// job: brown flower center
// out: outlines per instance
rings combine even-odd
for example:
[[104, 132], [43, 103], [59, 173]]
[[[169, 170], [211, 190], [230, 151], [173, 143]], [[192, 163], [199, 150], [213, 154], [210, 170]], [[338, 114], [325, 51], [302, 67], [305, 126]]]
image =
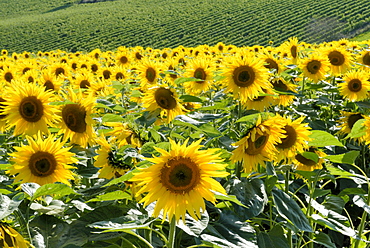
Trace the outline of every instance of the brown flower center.
[[86, 130], [87, 125], [85, 120], [86, 116], [86, 110], [79, 104], [66, 104], [63, 109], [62, 112], [62, 117], [64, 122], [70, 130], [71, 130], [78, 133], [84, 133]]
[[44, 108], [42, 102], [35, 96], [29, 96], [24, 98], [23, 98], [19, 106], [19, 112], [23, 119], [29, 122], [36, 122], [40, 120], [43, 115], [43, 110]]
[[47, 152], [37, 151], [36, 153], [32, 154], [29, 160], [29, 168], [34, 176], [41, 177], [45, 177], [50, 175], [53, 174], [53, 173], [57, 166], [57, 162], [53, 154], [51, 154]]
[[147, 80], [151, 83], [153, 83], [156, 77], [156, 72], [154, 68], [150, 67], [146, 69], [145, 76]]
[[174, 99], [173, 94], [171, 90], [163, 88], [160, 88], [156, 90], [155, 94], [155, 98], [156, 102], [161, 108], [168, 109], [168, 110], [173, 109], [177, 106], [177, 102], [175, 98]]
[[270, 70], [273, 69], [275, 69], [275, 73], [276, 71], [277, 73], [279, 68], [277, 62], [274, 60], [270, 58], [267, 58], [265, 61], [266, 65], [265, 63], [264, 67]]
[[370, 65], [370, 54], [368, 51], [362, 58], [363, 64], [366, 65]]
[[360, 80], [358, 79], [352, 79], [348, 84], [348, 89], [352, 92], [359, 92], [362, 88], [362, 84]]
[[309, 62], [308, 62], [307, 66], [307, 70], [312, 74], [315, 74], [320, 70], [321, 66], [321, 62], [317, 60], [313, 60]]
[[233, 79], [236, 85], [240, 87], [247, 87], [253, 84], [253, 83], [255, 79], [255, 73], [252, 67], [248, 66], [240, 66], [235, 69], [233, 73]]
[[257, 133], [255, 141], [253, 142], [251, 138], [248, 138], [247, 143], [248, 141], [248, 146], [245, 150], [245, 154], [246, 153], [249, 155], [257, 155], [261, 153], [268, 141], [269, 135], [267, 132], [264, 132], [263, 135], [261, 135]]
[[335, 66], [340, 66], [344, 64], [345, 60], [345, 58], [343, 54], [338, 51], [333, 51], [329, 53], [328, 57], [330, 61], [331, 64]]
[[290, 125], [286, 125], [284, 128], [284, 129], [286, 132], [287, 137], [281, 139], [281, 143], [278, 144], [277, 147], [282, 149], [286, 149], [292, 147], [295, 143], [297, 139], [297, 133], [295, 129], [291, 126]]
[[198, 79], [202, 79], [204, 81], [197, 81], [195, 82], [201, 84], [204, 83], [205, 78], [206, 80], [207, 75], [203, 68], [197, 68], [194, 72], [194, 77]]
[[161, 170], [160, 175], [160, 179], [162, 184], [166, 189], [175, 194], [185, 194], [189, 192], [195, 188], [199, 184], [200, 180], [200, 170], [197, 164], [189, 158], [185, 157], [176, 157], [167, 161]]
[[361, 119], [363, 119], [365, 118], [361, 115], [363, 114], [353, 114], [349, 116], [348, 119], [347, 124], [348, 122], [348, 126], [351, 130], [352, 128], [357, 121]]

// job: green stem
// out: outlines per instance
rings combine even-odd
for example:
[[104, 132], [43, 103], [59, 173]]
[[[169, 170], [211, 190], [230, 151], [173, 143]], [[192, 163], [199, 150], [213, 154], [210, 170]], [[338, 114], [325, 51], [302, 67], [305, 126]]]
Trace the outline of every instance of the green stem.
[[303, 77], [302, 81], [301, 94], [302, 96], [300, 98], [300, 104], [301, 106], [304, 97], [304, 93], [305, 83], [305, 77]]
[[176, 220], [175, 216], [172, 216], [171, 222], [170, 223], [170, 227], [168, 239], [167, 248], [174, 248], [175, 235], [176, 229]]
[[[290, 169], [288, 169], [285, 174], [285, 192], [288, 196], [289, 194], [289, 183], [290, 173]], [[289, 228], [287, 235], [288, 242], [288, 246], [291, 248], [293, 247], [292, 232], [291, 228], [290, 230]]]

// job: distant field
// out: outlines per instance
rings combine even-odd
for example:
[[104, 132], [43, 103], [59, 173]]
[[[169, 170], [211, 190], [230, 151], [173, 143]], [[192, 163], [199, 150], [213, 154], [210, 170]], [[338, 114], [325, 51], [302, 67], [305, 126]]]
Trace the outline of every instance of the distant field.
[[350, 0], [346, 1], [334, 0], [321, 1], [315, 0], [294, 0], [290, 1], [274, 0], [165, 0], [161, 1], [155, 0], [136, 1], [132, 0], [119, 0], [81, 4], [74, 0], [50, 0], [46, 1], [34, 0], [1, 0], [0, 5], [0, 49], [6, 49], [10, 52], [37, 51], [46, 51], [60, 49], [73, 52], [78, 51], [87, 51], [97, 48], [104, 50], [113, 50], [119, 46], [138, 46], [158, 48], [182, 46], [194, 46], [204, 44], [215, 45], [218, 41], [239, 46], [248, 45], [267, 45], [271, 41], [278, 45], [292, 36], [296, 36], [301, 40], [312, 43], [335, 40], [342, 38], [351, 38], [369, 29], [370, 17], [370, 3], [366, 0]]

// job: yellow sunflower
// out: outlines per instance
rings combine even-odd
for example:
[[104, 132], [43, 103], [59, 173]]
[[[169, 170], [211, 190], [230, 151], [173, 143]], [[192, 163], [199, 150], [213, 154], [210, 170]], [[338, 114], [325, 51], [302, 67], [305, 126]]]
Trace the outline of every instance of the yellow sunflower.
[[185, 67], [185, 71], [182, 76], [188, 78], [192, 77], [203, 80], [201, 81], [188, 81], [184, 83], [185, 93], [193, 95], [199, 95], [200, 93], [208, 91], [212, 87], [213, 73], [215, 69], [212, 60], [201, 57], [195, 59], [189, 60]]
[[10, 66], [2, 66], [2, 69], [0, 71], [0, 79], [1, 81], [5, 81], [9, 83], [11, 83], [11, 81], [17, 79], [18, 77], [14, 69]]
[[320, 80], [325, 78], [326, 74], [330, 69], [330, 65], [331, 65], [328, 58], [318, 53], [313, 53], [308, 57], [302, 60], [302, 62], [300, 65], [300, 67], [303, 71], [304, 76], [310, 79], [315, 82], [317, 82]]
[[159, 74], [162, 70], [162, 68], [160, 64], [155, 60], [145, 59], [143, 59], [137, 64], [136, 71], [138, 73], [137, 78], [139, 81], [141, 86], [145, 88], [149, 86], [150, 85], [154, 85], [158, 82], [157, 81], [160, 76]]
[[171, 88], [164, 86], [157, 86], [149, 89], [145, 94], [142, 100], [143, 106], [146, 110], [150, 112], [154, 112], [159, 111], [159, 115], [161, 119], [164, 119], [168, 124], [178, 115], [184, 114], [184, 108], [179, 101], [175, 90]]
[[[339, 129], [338, 134], [346, 135], [350, 134], [352, 129], [354, 125], [357, 121], [365, 118], [366, 117], [362, 114], [358, 112], [351, 112], [341, 111], [341, 116], [339, 120], [337, 121], [341, 124], [339, 125], [340, 131]], [[361, 136], [361, 137], [355, 138], [353, 139], [358, 141], [361, 143], [365, 141], [365, 136]]]
[[88, 89], [91, 85], [95, 79], [94, 75], [95, 74], [86, 69], [80, 69], [70, 80], [70, 84], [76, 89], [80, 89], [78, 88], [84, 89]]
[[283, 64], [281, 60], [277, 57], [275, 53], [271, 52], [268, 52], [268, 50], [264, 48], [262, 53], [258, 55], [258, 58], [264, 62], [264, 67], [268, 69], [269, 71], [273, 71], [275, 74], [279, 74], [282, 72], [283, 68]]
[[[297, 93], [297, 85], [288, 82], [281, 77], [282, 78], [276, 78], [272, 80], [272, 85], [274, 90], [281, 92], [285, 92], [290, 91], [294, 93]], [[291, 94], [282, 94], [278, 93], [278, 97], [276, 105], [277, 104], [283, 106], [288, 106], [292, 104], [295, 98], [295, 95]]]
[[61, 106], [61, 115], [62, 119], [59, 123], [60, 130], [59, 133], [63, 135], [63, 140], [67, 141], [69, 138], [71, 143], [77, 144], [83, 147], [94, 144], [95, 142], [96, 133], [94, 131], [93, 126], [92, 111], [95, 105], [95, 97], [91, 94], [87, 96], [83, 94], [80, 90], [76, 93], [69, 87], [66, 92], [62, 94], [67, 101], [73, 102]]
[[363, 125], [366, 129], [366, 134], [365, 132], [364, 141], [365, 139], [367, 146], [370, 142], [370, 117], [366, 116]]
[[291, 37], [285, 42], [280, 45], [277, 49], [283, 53], [287, 54], [287, 56], [292, 62], [292, 64], [297, 64], [299, 60], [299, 57], [300, 45], [297, 37]]
[[127, 145], [131, 145], [134, 147], [141, 147], [141, 142], [137, 134], [130, 128], [128, 123], [114, 122], [106, 122], [103, 124], [109, 127], [113, 127], [113, 129], [112, 130], [105, 133], [106, 136], [110, 136], [112, 140], [114, 140], [118, 143], [118, 147], [121, 147]]
[[45, 69], [41, 71], [41, 76], [39, 80], [39, 84], [44, 86], [45, 88], [45, 90], [50, 90], [58, 92], [64, 82], [64, 79], [60, 77], [56, 77], [50, 69]]
[[245, 173], [249, 173], [257, 170], [258, 166], [259, 165], [265, 166], [265, 161], [273, 161], [275, 158], [277, 150], [275, 146], [279, 143], [281, 143], [281, 139], [285, 137], [284, 130], [283, 131], [284, 123], [280, 117], [271, 117], [266, 120], [262, 120], [260, 115], [254, 127], [248, 130], [248, 133], [241, 139], [234, 144], [237, 148], [232, 152], [231, 161], [235, 163], [236, 162], [243, 162], [243, 168]]
[[363, 70], [350, 70], [345, 74], [343, 78], [344, 82], [338, 84], [340, 94], [346, 99], [350, 101], [360, 101], [365, 99], [368, 98], [368, 92], [370, 89], [370, 82], [368, 81], [369, 75], [368, 73]]
[[235, 99], [239, 99], [243, 102], [247, 100], [251, 100], [263, 93], [263, 88], [267, 88], [271, 86], [268, 80], [269, 76], [268, 69], [264, 67], [264, 62], [249, 55], [241, 56], [233, 57], [235, 56], [226, 57], [223, 70], [223, 76], [225, 76], [226, 91], [233, 93]]
[[273, 89], [262, 89], [264, 90], [264, 94], [255, 98], [252, 100], [248, 100], [242, 103], [243, 107], [246, 109], [253, 109], [262, 112], [270, 108], [276, 104], [277, 100], [277, 95], [271, 90]]
[[58, 110], [55, 106], [50, 104], [55, 99], [53, 93], [49, 91], [45, 91], [44, 87], [21, 81], [14, 81], [6, 89], [8, 93], [3, 96], [4, 100], [4, 105], [6, 105], [3, 110], [3, 114], [5, 115], [10, 127], [16, 126], [13, 132], [13, 135], [19, 135], [23, 134], [32, 135], [40, 131], [45, 134], [49, 134], [48, 126], [53, 126], [55, 122], [59, 120], [58, 114]]
[[3, 222], [0, 222], [0, 247], [7, 248], [27, 248], [32, 247], [34, 246], [30, 245], [28, 241], [23, 238], [23, 236], [14, 229], [7, 223]]
[[351, 53], [346, 50], [345, 48], [341, 47], [329, 47], [322, 50], [322, 54], [328, 58], [330, 62], [330, 71], [332, 75], [340, 75], [345, 73], [350, 69], [352, 61], [351, 60]]
[[283, 127], [286, 137], [282, 138], [280, 142], [276, 145], [278, 152], [276, 158], [276, 163], [282, 161], [286, 163], [290, 163], [295, 156], [296, 155], [303, 152], [306, 149], [308, 149], [308, 143], [306, 143], [312, 139], [308, 137], [311, 133], [307, 123], [302, 123], [305, 117], [303, 116], [293, 121], [291, 117], [280, 117], [284, 120], [285, 124]]
[[96, 140], [100, 147], [96, 152], [98, 154], [95, 158], [94, 166], [101, 168], [98, 172], [99, 174], [98, 178], [107, 178], [105, 179], [117, 178], [125, 174], [129, 170], [133, 168], [133, 164], [128, 163], [123, 160], [123, 156], [117, 152], [119, 146], [112, 140], [107, 141], [104, 137], [100, 137]]
[[296, 170], [307, 171], [313, 171], [316, 169], [322, 169], [325, 162], [324, 157], [328, 156], [323, 152], [314, 147], [308, 147], [310, 148], [306, 151], [309, 152], [314, 153], [318, 156], [318, 160], [316, 161], [306, 157], [301, 154], [297, 154], [292, 161], [293, 164]]
[[188, 139], [182, 145], [170, 139], [171, 149], [169, 152], [159, 148], [155, 148], [162, 156], [146, 159], [154, 164], [153, 165], [138, 172], [134, 176], [130, 181], [137, 182], [141, 189], [136, 193], [139, 195], [148, 192], [140, 202], [144, 202], [144, 206], [156, 201], [153, 214], [154, 218], [158, 216], [163, 209], [163, 221], [167, 216], [170, 221], [175, 216], [177, 223], [180, 219], [185, 220], [185, 215], [187, 211], [194, 219], [199, 219], [201, 215], [201, 211], [205, 211], [205, 204], [203, 198], [215, 204], [216, 200], [213, 191], [227, 194], [219, 182], [211, 177], [224, 177], [230, 174], [224, 171], [226, 164], [224, 164], [219, 154], [219, 149], [215, 148], [205, 150], [201, 150], [201, 139], [187, 146]]
[[69, 179], [74, 179], [74, 174], [71, 169], [76, 168], [70, 165], [78, 161], [69, 150], [71, 148], [64, 148], [64, 143], [57, 139], [52, 134], [45, 139], [38, 133], [37, 137], [33, 138], [30, 136], [26, 136], [29, 145], [24, 145], [20, 147], [13, 147], [17, 151], [10, 153], [12, 165], [8, 170], [7, 173], [14, 176], [15, 182], [33, 182], [42, 185], [57, 182], [61, 182], [70, 186]]
[[357, 60], [359, 63], [364, 65], [368, 67], [369, 69], [370, 67], [370, 50], [366, 50], [368, 49], [364, 50], [357, 55]]
[[128, 50], [128, 49], [124, 47], [120, 47], [116, 53], [115, 55], [115, 59], [116, 65], [121, 66], [127, 67], [131, 62], [132, 64], [133, 57], [132, 59], [132, 55]]

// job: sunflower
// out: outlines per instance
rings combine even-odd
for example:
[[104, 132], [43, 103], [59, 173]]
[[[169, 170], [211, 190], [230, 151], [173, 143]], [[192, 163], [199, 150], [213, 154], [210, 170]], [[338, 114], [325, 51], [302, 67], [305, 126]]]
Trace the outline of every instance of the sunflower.
[[175, 90], [171, 88], [164, 86], [157, 86], [149, 89], [145, 94], [142, 100], [144, 108], [150, 112], [154, 112], [159, 111], [159, 115], [161, 119], [165, 119], [166, 122], [169, 123], [178, 115], [182, 115], [184, 112], [184, 108], [179, 101]]
[[21, 248], [25, 248], [32, 247], [27, 240], [24, 239], [23, 236], [14, 229], [7, 223], [1, 221], [0, 224], [0, 247], [7, 248], [14, 248], [12, 247]]
[[366, 129], [364, 137], [363, 135], [365, 142], [366, 140], [366, 144], [369, 145], [370, 141], [370, 117], [366, 116], [365, 115], [365, 120], [363, 124], [363, 125]]
[[[366, 117], [362, 114], [358, 112], [351, 112], [341, 111], [341, 118], [337, 121], [341, 124], [339, 125], [340, 131], [339, 129], [338, 134], [347, 135], [345, 134], [350, 134], [352, 129], [354, 125], [357, 121], [365, 118]], [[365, 141], [365, 136], [360, 136], [362, 137], [354, 138], [354, 140], [357, 140], [361, 143]]]
[[273, 72], [276, 74], [280, 74], [281, 73], [283, 69], [282, 66], [282, 61], [273, 53], [267, 51], [269, 50], [265, 49], [264, 48], [262, 53], [258, 55], [258, 58], [264, 62], [264, 67]]
[[293, 103], [294, 99], [295, 99], [295, 95], [291, 94], [280, 94], [279, 92], [286, 92], [291, 91], [289, 92], [297, 93], [297, 85], [290, 83], [285, 80], [282, 77], [280, 78], [271, 79], [273, 80], [271, 82], [274, 90], [279, 91], [278, 93], [278, 95], [277, 104], [283, 106], [288, 106]]
[[5, 65], [5, 67], [4, 65], [0, 71], [0, 79], [1, 81], [5, 81], [9, 83], [17, 78], [17, 74], [15, 73], [13, 68]]
[[368, 67], [369, 69], [370, 65], [370, 50], [367, 50], [367, 49], [363, 51], [357, 56], [357, 61], [361, 64], [362, 64]]
[[128, 50], [127, 48], [122, 47], [120, 48], [119, 48], [115, 55], [115, 61], [116, 65], [121, 66], [127, 67], [132, 61], [133, 60], [132, 55]]
[[140, 189], [137, 193], [137, 195], [147, 192], [146, 196], [139, 202], [144, 202], [144, 206], [156, 201], [156, 203], [153, 214], [154, 218], [158, 216], [163, 209], [163, 221], [167, 216], [170, 221], [175, 216], [177, 223], [181, 218], [184, 222], [186, 211], [196, 220], [200, 218], [201, 212], [205, 210], [205, 204], [203, 198], [215, 204], [216, 200], [213, 191], [227, 194], [219, 182], [211, 177], [224, 177], [230, 174], [224, 171], [226, 164], [224, 164], [219, 154], [219, 149], [215, 148], [214, 149], [200, 150], [201, 146], [201, 139], [189, 145], [187, 139], [182, 145], [170, 139], [171, 149], [169, 152], [159, 148], [154, 147], [161, 155], [157, 157], [146, 159], [154, 164], [133, 175], [135, 176], [129, 181], [138, 182]]
[[40, 131], [45, 134], [49, 134], [48, 126], [53, 126], [56, 121], [58, 121], [58, 110], [55, 106], [50, 104], [54, 99], [53, 93], [49, 91], [45, 91], [44, 87], [33, 84], [29, 84], [28, 82], [18, 81], [14, 81], [6, 89], [8, 93], [3, 96], [5, 106], [3, 110], [3, 114], [11, 127], [16, 126], [12, 135], [19, 135], [23, 134], [32, 135]]
[[308, 149], [308, 144], [306, 143], [312, 139], [308, 137], [311, 134], [310, 129], [307, 125], [307, 123], [302, 123], [305, 117], [303, 116], [293, 121], [291, 117], [281, 117], [285, 123], [283, 129], [285, 132], [286, 137], [281, 139], [281, 141], [276, 145], [278, 152], [276, 157], [276, 161], [278, 162], [282, 161], [289, 164], [296, 154], [301, 153], [306, 149]]
[[61, 86], [63, 85], [64, 79], [60, 77], [55, 76], [50, 69], [45, 69], [41, 71], [41, 75], [39, 80], [39, 84], [43, 86], [44, 86], [45, 90], [50, 90], [58, 92]]
[[286, 53], [288, 58], [291, 59], [291, 60], [293, 64], [297, 64], [299, 59], [299, 49], [300, 45], [297, 37], [291, 37], [285, 42], [280, 45], [277, 49], [283, 53]]
[[215, 69], [211, 60], [202, 57], [190, 60], [185, 67], [185, 72], [183, 73], [183, 77], [192, 77], [203, 80], [201, 81], [188, 81], [184, 83], [185, 92], [188, 94], [195, 95], [208, 91], [212, 86], [213, 72]]
[[37, 83], [38, 85], [40, 77], [39, 72], [38, 70], [34, 69], [30, 70], [29, 70], [22, 75], [20, 76], [19, 80], [25, 81], [31, 83]]
[[121, 147], [127, 145], [131, 145], [136, 148], [137, 147], [141, 147], [141, 142], [137, 134], [130, 128], [128, 123], [114, 122], [106, 122], [103, 124], [109, 127], [113, 127], [113, 129], [112, 130], [105, 133], [106, 136], [111, 136], [111, 139], [117, 142], [118, 143], [118, 147]]
[[70, 79], [70, 82], [73, 87], [77, 89], [88, 89], [91, 85], [95, 79], [94, 74], [88, 70], [86, 69], [80, 69], [73, 78]]
[[70, 66], [65, 63], [58, 62], [51, 64], [50, 69], [51, 69], [53, 74], [58, 77], [59, 76], [64, 78], [68, 78], [69, 77], [71, 73], [71, 69]]
[[136, 72], [138, 72], [137, 78], [140, 82], [140, 85], [145, 88], [149, 85], [154, 85], [158, 82], [157, 81], [160, 76], [159, 74], [162, 70], [162, 68], [159, 63], [154, 60], [144, 59], [142, 59], [137, 65]]
[[329, 59], [318, 53], [313, 53], [308, 57], [304, 59], [300, 65], [300, 68], [302, 68], [304, 76], [310, 79], [315, 82], [317, 82], [320, 80], [325, 78], [326, 74], [330, 69], [330, 64], [331, 66]]
[[98, 172], [99, 174], [98, 178], [104, 178], [108, 179], [115, 178], [119, 177], [125, 174], [128, 170], [132, 169], [133, 165], [124, 161], [123, 156], [118, 152], [119, 146], [112, 140], [107, 141], [104, 137], [100, 137], [96, 140], [100, 147], [96, 152], [98, 154], [95, 158], [94, 166], [101, 168]]
[[323, 57], [324, 56], [325, 56], [329, 59], [330, 63], [331, 74], [337, 76], [335, 75], [340, 75], [346, 73], [349, 69], [351, 66], [352, 61], [351, 60], [351, 53], [346, 50], [345, 48], [341, 47], [330, 47], [322, 50]]
[[264, 93], [263, 95], [256, 97], [252, 100], [248, 100], [242, 103], [243, 107], [246, 109], [253, 109], [262, 112], [268, 109], [276, 104], [277, 100], [277, 95], [271, 90], [273, 89], [263, 89]]
[[292, 161], [293, 164], [296, 170], [307, 171], [313, 171], [317, 169], [322, 169], [325, 161], [324, 158], [328, 155], [314, 147], [308, 147], [310, 148], [306, 151], [309, 152], [314, 153], [318, 156], [318, 160], [316, 161], [306, 157], [301, 154], [297, 154]]
[[345, 74], [343, 78], [344, 82], [339, 84], [338, 87], [339, 87], [339, 91], [342, 96], [350, 101], [360, 101], [365, 99], [368, 98], [368, 92], [370, 89], [370, 82], [368, 81], [369, 75], [368, 73], [362, 70], [350, 70]]
[[231, 161], [235, 163], [236, 162], [243, 162], [243, 169], [245, 173], [249, 173], [257, 170], [258, 165], [264, 166], [265, 161], [270, 161], [274, 160], [277, 150], [275, 146], [279, 143], [281, 143], [281, 139], [285, 137], [283, 128], [284, 124], [280, 117], [271, 117], [266, 120], [262, 120], [261, 115], [260, 115], [254, 127], [248, 130], [247, 134], [241, 139], [234, 144], [237, 148], [232, 152]]
[[85, 96], [80, 89], [76, 94], [71, 88], [68, 88], [66, 92], [62, 94], [67, 101], [73, 102], [63, 105], [62, 104], [61, 115], [62, 119], [59, 123], [60, 130], [59, 133], [63, 135], [63, 140], [65, 141], [69, 139], [71, 143], [77, 144], [83, 147], [94, 144], [94, 139], [96, 135], [93, 128], [92, 110], [95, 105], [95, 97], [91, 95]]
[[74, 174], [71, 169], [76, 168], [70, 165], [78, 161], [69, 150], [71, 148], [64, 148], [64, 143], [57, 139], [56, 140], [53, 134], [44, 139], [39, 132], [37, 137], [26, 136], [29, 145], [23, 145], [20, 147], [13, 147], [16, 151], [10, 154], [11, 158], [12, 166], [8, 169], [7, 173], [14, 176], [15, 182], [33, 182], [42, 185], [57, 182], [61, 182], [70, 186], [68, 179], [74, 179]]
[[227, 57], [225, 68], [223, 68], [223, 76], [225, 76], [225, 80], [224, 83], [226, 84], [228, 92], [233, 92], [234, 98], [239, 99], [243, 102], [247, 100], [251, 100], [263, 93], [263, 88], [267, 88], [271, 86], [268, 80], [269, 76], [267, 67], [265, 68], [262, 60], [259, 60], [249, 55], [244, 55], [246, 56]]

